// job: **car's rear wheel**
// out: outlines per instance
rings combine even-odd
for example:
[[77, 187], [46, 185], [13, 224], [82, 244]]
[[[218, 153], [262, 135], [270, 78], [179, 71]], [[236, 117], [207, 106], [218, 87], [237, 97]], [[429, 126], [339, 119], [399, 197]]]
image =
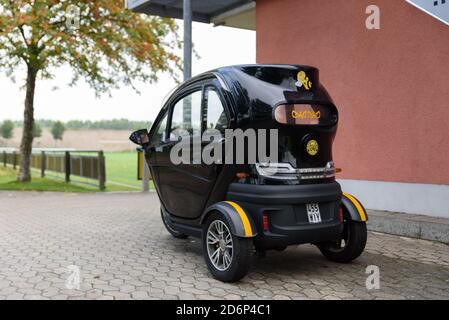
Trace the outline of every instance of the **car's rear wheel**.
[[253, 246], [253, 239], [241, 238], [234, 236], [231, 232], [231, 227], [221, 213], [217, 212], [210, 215], [207, 219], [203, 227], [203, 235], [202, 239], [203, 245], [203, 250], [207, 266], [214, 278], [224, 282], [234, 282], [239, 280], [244, 277], [249, 269], [251, 261], [251, 254]]
[[336, 242], [327, 242], [318, 244], [318, 247], [324, 256], [330, 260], [341, 263], [347, 263], [359, 257], [364, 250], [367, 239], [367, 228], [365, 222], [347, 221], [344, 224], [342, 239]]
[[171, 227], [163, 210], [161, 208], [161, 217], [164, 225], [167, 231], [174, 237], [180, 239], [184, 239], [188, 237], [188, 236], [178, 231]]

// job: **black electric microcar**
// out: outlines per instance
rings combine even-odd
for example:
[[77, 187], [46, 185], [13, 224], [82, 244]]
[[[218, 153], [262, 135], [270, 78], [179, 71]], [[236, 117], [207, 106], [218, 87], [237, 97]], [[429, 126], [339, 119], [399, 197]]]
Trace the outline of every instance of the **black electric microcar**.
[[[314, 67], [297, 65], [242, 65], [221, 68], [196, 76], [177, 87], [164, 104], [150, 131], [140, 130], [133, 133], [129, 139], [142, 147], [160, 200], [162, 221], [169, 232], [176, 238], [201, 237], [206, 263], [212, 275], [217, 279], [228, 282], [237, 281], [247, 273], [253, 253], [264, 254], [268, 249], [284, 250], [287, 246], [308, 243], [315, 244], [328, 259], [338, 262], [348, 262], [358, 257], [364, 250], [367, 238], [367, 215], [363, 206], [354, 196], [344, 193], [335, 179], [336, 170], [332, 157], [332, 145], [338, 125], [338, 111], [327, 91], [320, 83], [318, 70]], [[247, 150], [255, 147], [257, 151], [265, 145], [265, 154], [274, 153], [278, 162], [268, 161], [257, 152], [256, 157]], [[209, 152], [212, 147], [218, 155], [212, 163], [199, 156]], [[239, 140], [244, 142], [243, 151], [234, 144], [227, 145], [230, 139]], [[214, 139], [204, 139], [204, 134], [212, 130], [215, 134]], [[180, 151], [181, 147], [190, 147], [191, 153]], [[173, 158], [181, 153], [183, 161]], [[265, 129], [265, 136], [257, 134]], [[221, 138], [217, 138], [216, 132], [223, 134]], [[269, 135], [274, 129], [277, 134]], [[277, 150], [271, 149], [277, 144]]]

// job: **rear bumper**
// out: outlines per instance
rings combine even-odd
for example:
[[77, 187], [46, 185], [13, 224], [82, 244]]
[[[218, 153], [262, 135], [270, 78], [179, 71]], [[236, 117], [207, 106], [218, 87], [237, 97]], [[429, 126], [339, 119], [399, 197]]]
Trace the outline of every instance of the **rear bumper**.
[[[338, 213], [340, 206], [342, 193], [339, 183], [335, 183], [307, 185], [254, 185], [234, 183], [230, 185], [227, 195], [228, 200], [237, 202], [253, 220], [259, 234], [254, 240], [257, 247], [269, 249], [289, 245], [305, 243], [315, 243], [339, 239], [342, 231], [342, 225], [339, 220]], [[309, 223], [306, 207], [310, 203], [319, 203], [322, 223]], [[268, 216], [269, 230], [263, 230], [263, 214]]]

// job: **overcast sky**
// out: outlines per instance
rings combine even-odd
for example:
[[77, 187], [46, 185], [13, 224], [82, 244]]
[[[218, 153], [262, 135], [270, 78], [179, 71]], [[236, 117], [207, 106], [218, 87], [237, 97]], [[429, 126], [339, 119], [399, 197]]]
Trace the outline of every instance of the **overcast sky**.
[[[162, 101], [166, 95], [176, 84], [168, 75], [161, 74], [158, 82], [151, 84], [141, 84], [137, 85], [142, 95], [137, 94], [130, 88], [126, 87], [112, 92], [112, 97], [105, 95], [100, 98], [96, 98], [93, 90], [86, 84], [81, 81], [74, 87], [68, 87], [67, 83], [71, 80], [71, 71], [67, 68], [62, 68], [55, 72], [55, 78], [51, 80], [40, 80], [37, 85], [35, 100], [35, 119], [50, 119], [66, 121], [74, 119], [87, 120], [94, 120], [120, 118], [125, 118], [133, 120], [153, 120], [161, 106]], [[226, 27], [214, 27], [210, 25], [199, 23], [193, 23], [193, 42], [200, 59], [193, 62], [193, 75], [222, 66], [236, 64], [255, 63], [255, 32]], [[19, 120], [23, 119], [23, 104], [25, 92], [19, 88], [23, 86], [25, 76], [23, 72], [17, 72], [15, 84], [2, 73], [0, 77], [0, 121], [7, 119]], [[59, 90], [52, 90], [57, 86]]]

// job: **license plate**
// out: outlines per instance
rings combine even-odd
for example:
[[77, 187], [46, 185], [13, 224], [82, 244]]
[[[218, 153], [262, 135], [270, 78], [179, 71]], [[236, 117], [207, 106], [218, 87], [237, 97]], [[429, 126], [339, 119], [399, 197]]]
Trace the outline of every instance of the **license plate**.
[[319, 205], [315, 203], [311, 204], [306, 204], [306, 208], [308, 217], [309, 223], [320, 223], [321, 221], [321, 216], [320, 212]]

